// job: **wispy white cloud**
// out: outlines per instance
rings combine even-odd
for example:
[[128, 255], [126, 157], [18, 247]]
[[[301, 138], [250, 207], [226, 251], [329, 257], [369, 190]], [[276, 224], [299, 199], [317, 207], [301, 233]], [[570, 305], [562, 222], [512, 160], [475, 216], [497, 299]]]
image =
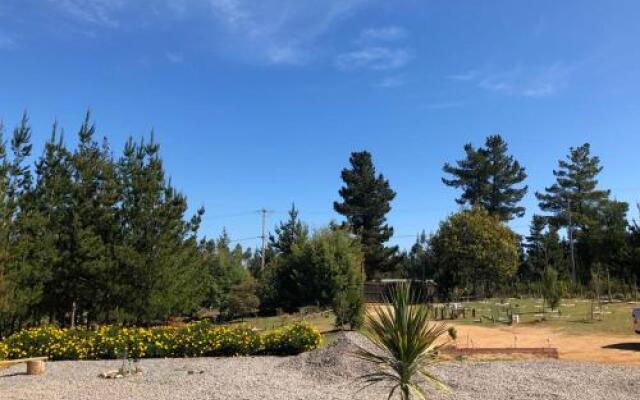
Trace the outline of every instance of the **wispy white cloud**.
[[[339, 54], [336, 58], [336, 66], [343, 70], [352, 70], [365, 69], [381, 71], [399, 69], [405, 66], [412, 59], [412, 51], [408, 48], [397, 43], [390, 43], [407, 39], [408, 33], [404, 28], [395, 26], [388, 26], [377, 28], [370, 28], [362, 30], [356, 42], [359, 46], [354, 50]], [[381, 80], [376, 86], [381, 87], [394, 87], [401, 86], [405, 80], [397, 75], [387, 77]]]
[[209, 0], [215, 17], [225, 25], [226, 29], [235, 36], [242, 46], [252, 49], [266, 58], [270, 62], [276, 64], [299, 64], [303, 63], [313, 56], [315, 46], [318, 40], [334, 26], [370, 0], [335, 0], [313, 1], [285, 0], [264, 0], [260, 1], [246, 0]]
[[388, 27], [375, 28], [371, 28], [363, 30], [360, 35], [360, 41], [366, 42], [371, 41], [385, 41], [387, 42], [400, 40], [404, 39], [408, 36], [408, 32], [404, 28], [396, 26], [386, 26]]
[[558, 93], [567, 86], [570, 74], [574, 68], [563, 63], [555, 63], [551, 65], [539, 67], [526, 67], [520, 66], [509, 69], [497, 71], [493, 70], [489, 71], [482, 71], [472, 70], [459, 74], [447, 76], [447, 79], [463, 82], [467, 82], [471, 83], [477, 87], [492, 92], [508, 95], [538, 98], [552, 96]]
[[118, 15], [124, 8], [128, 4], [123, 0], [49, 0], [50, 3], [68, 15], [76, 20], [86, 24], [115, 28], [119, 25]]
[[358, 50], [341, 54], [337, 58], [336, 63], [338, 67], [344, 70], [364, 69], [381, 70], [388, 70], [401, 68], [406, 65], [411, 58], [409, 51], [403, 48], [375, 47], [366, 47]]
[[403, 86], [406, 84], [406, 80], [404, 76], [398, 75], [394, 76], [388, 76], [384, 78], [374, 86], [384, 88], [395, 88]]
[[[177, 20], [193, 20], [207, 25], [211, 37], [202, 37], [204, 43], [223, 52], [228, 56], [276, 64], [299, 65], [313, 59], [322, 53], [322, 39], [333, 28], [365, 6], [378, 0], [220, 0], [44, 0], [49, 2], [54, 17], [62, 16], [73, 21], [66, 29], [80, 30], [96, 37], [100, 28], [115, 29], [135, 29], [142, 26], [152, 26], [157, 23], [170, 23]], [[401, 30], [390, 27], [378, 31], [372, 30], [365, 35], [382, 38], [402, 35]]]

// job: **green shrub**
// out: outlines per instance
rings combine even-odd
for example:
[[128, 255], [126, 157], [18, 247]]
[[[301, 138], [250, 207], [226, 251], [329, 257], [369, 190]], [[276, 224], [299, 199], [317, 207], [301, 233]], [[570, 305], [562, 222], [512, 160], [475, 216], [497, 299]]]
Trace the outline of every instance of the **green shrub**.
[[304, 323], [297, 323], [292, 325], [267, 332], [262, 336], [263, 344], [263, 353], [274, 355], [287, 355], [296, 354], [318, 348], [322, 342], [322, 337], [316, 328]]
[[124, 356], [135, 358], [223, 356], [267, 354], [272, 355], [295, 354], [317, 348], [321, 343], [322, 337], [316, 329], [304, 323], [299, 323], [261, 334], [246, 326], [216, 326], [206, 322], [197, 322], [179, 328], [167, 327], [143, 328], [127, 328], [112, 326], [102, 326], [95, 330], [76, 329], [72, 330], [48, 326], [23, 330], [8, 337], [0, 343], [0, 358], [12, 359], [39, 356], [48, 356], [51, 360], [110, 359], [120, 358]]
[[2, 342], [0, 342], [0, 360], [5, 359], [8, 357], [8, 346]]

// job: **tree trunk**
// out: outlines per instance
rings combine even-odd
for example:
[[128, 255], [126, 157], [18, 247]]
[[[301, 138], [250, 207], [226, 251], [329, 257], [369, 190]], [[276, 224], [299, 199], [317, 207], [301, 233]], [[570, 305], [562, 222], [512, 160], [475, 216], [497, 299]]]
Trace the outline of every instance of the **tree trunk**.
[[71, 329], [74, 329], [75, 327], [76, 316], [77, 304], [74, 300], [72, 303], [71, 316], [70, 320], [71, 318], [70, 325]]

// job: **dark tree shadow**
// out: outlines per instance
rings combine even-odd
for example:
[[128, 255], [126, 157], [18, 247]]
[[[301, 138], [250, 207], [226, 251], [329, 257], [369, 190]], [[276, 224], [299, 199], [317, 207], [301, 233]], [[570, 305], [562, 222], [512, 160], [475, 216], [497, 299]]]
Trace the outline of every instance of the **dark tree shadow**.
[[2, 374], [0, 371], [0, 379], [5, 378], [7, 378], [17, 376], [27, 375], [26, 372], [19, 372]]
[[636, 343], [633, 343], [630, 342], [626, 343], [617, 343], [604, 346], [601, 348], [608, 349], [624, 350], [629, 351], [636, 351], [640, 352], [640, 342]]

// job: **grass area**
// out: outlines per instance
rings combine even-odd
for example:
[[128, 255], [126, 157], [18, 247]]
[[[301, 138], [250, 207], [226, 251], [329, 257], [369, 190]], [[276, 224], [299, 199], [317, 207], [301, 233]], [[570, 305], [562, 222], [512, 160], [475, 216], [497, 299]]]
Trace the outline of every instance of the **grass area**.
[[246, 324], [254, 327], [260, 330], [269, 330], [290, 324], [296, 322], [304, 321], [314, 326], [323, 334], [331, 333], [335, 328], [335, 317], [333, 313], [329, 311], [317, 312], [306, 314], [297, 313], [295, 314], [285, 314], [277, 316], [264, 317], [246, 318], [242, 320], [237, 320], [231, 323], [234, 324]]
[[[622, 302], [602, 303], [599, 308], [597, 303], [592, 304], [591, 300], [585, 299], [563, 299], [558, 309], [552, 311], [548, 309], [542, 313], [542, 299], [512, 299], [490, 299], [485, 301], [461, 303], [467, 310], [466, 318], [460, 317], [454, 321], [461, 323], [476, 324], [484, 326], [504, 326], [504, 322], [491, 322], [491, 316], [497, 320], [507, 320], [507, 309], [520, 317], [520, 325], [533, 325], [561, 330], [573, 334], [585, 334], [626, 335], [633, 334], [631, 312], [633, 308], [640, 308], [640, 304], [636, 303]], [[476, 309], [476, 318], [472, 317], [469, 309]], [[594, 319], [591, 318], [591, 311], [594, 306]]]
[[232, 324], [246, 324], [261, 330], [269, 330], [290, 324], [294, 322], [304, 321], [316, 327], [324, 337], [323, 347], [330, 344], [338, 337], [338, 332], [335, 327], [335, 315], [330, 311], [323, 312], [319, 312], [307, 314], [285, 314], [278, 316], [247, 318], [243, 320], [232, 321]]
[[[622, 302], [602, 303], [600, 308], [595, 305], [594, 320], [591, 319], [591, 313], [592, 301], [587, 299], [563, 299], [559, 308], [552, 311], [548, 309], [542, 314], [542, 299], [517, 299], [489, 299], [485, 301], [461, 303], [463, 307], [467, 308], [466, 319], [461, 316], [453, 321], [457, 323], [470, 324], [487, 327], [500, 327], [506, 324], [498, 320], [507, 320], [507, 309], [511, 309], [511, 313], [519, 315], [520, 321], [520, 326], [532, 326], [552, 328], [571, 334], [629, 335], [633, 334], [631, 312], [632, 308], [640, 308], [640, 304], [636, 303]], [[246, 318], [242, 321], [235, 321], [231, 324], [247, 324], [262, 330], [268, 330], [299, 321], [305, 321], [317, 327], [325, 338], [325, 344], [331, 343], [336, 334], [334, 323], [336, 318], [331, 311], [304, 314], [284, 314], [279, 316]], [[470, 309], [476, 309], [476, 318], [472, 317]], [[492, 315], [497, 322], [490, 321]]]

